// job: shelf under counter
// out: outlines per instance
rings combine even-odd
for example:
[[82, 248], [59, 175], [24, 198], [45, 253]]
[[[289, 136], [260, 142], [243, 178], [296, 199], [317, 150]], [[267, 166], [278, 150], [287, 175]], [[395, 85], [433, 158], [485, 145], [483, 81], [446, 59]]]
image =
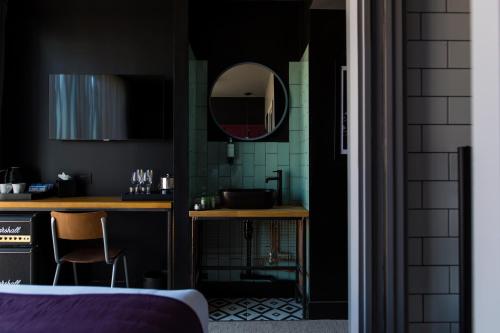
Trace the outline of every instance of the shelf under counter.
[[247, 218], [250, 219], [274, 219], [272, 218], [281, 219], [301, 219], [309, 217], [309, 211], [301, 206], [276, 206], [269, 209], [230, 209], [224, 208], [209, 210], [203, 210], [199, 211], [193, 210], [189, 211], [189, 217], [197, 219], [232, 219], [230, 218], [243, 219]]
[[173, 206], [173, 201], [122, 201], [121, 197], [115, 196], [86, 196], [82, 197], [70, 197], [62, 198], [56, 197], [27, 201], [0, 201], [0, 211], [22, 211], [20, 210], [37, 211], [64, 210], [84, 210], [88, 209], [117, 210], [137, 210], [160, 211], [171, 210]]

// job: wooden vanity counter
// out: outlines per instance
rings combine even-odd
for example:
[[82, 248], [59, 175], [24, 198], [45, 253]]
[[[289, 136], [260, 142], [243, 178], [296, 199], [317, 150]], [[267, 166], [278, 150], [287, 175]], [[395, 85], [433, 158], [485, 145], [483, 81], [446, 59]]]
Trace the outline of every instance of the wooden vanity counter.
[[224, 208], [211, 210], [195, 211], [193, 210], [189, 211], [189, 217], [197, 219], [212, 218], [235, 218], [242, 219], [246, 218], [250, 219], [255, 218], [284, 218], [301, 219], [309, 217], [309, 211], [301, 206], [276, 206], [270, 209], [228, 209]]

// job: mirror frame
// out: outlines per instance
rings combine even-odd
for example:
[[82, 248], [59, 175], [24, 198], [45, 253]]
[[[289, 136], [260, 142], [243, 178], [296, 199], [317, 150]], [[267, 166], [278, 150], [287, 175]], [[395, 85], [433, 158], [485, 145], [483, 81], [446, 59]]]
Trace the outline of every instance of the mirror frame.
[[[228, 67], [219, 74], [214, 82], [211, 87], [209, 96], [208, 97], [208, 106], [212, 118], [217, 127], [225, 134], [231, 138], [242, 141], [248, 141], [248, 142], [261, 140], [270, 136], [276, 132], [281, 126], [287, 117], [289, 113], [289, 91], [280, 76], [273, 70], [268, 66], [264, 65], [260, 63], [248, 61], [249, 62], [243, 62], [237, 63]], [[274, 74], [283, 89], [284, 93], [285, 101], [285, 107], [283, 115], [279, 121], [276, 125], [273, 131], [265, 134], [258, 137], [252, 138], [243, 138], [232, 135], [225, 130], [219, 123], [214, 115], [214, 111], [212, 105], [211, 98], [214, 88], [218, 81], [225, 73], [234, 68], [246, 64], [258, 65], [267, 69]]]

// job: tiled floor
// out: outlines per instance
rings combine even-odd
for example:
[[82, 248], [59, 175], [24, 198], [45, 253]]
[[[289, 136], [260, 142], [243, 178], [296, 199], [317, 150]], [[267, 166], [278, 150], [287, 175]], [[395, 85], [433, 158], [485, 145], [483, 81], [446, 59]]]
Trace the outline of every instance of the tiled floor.
[[234, 299], [217, 298], [209, 300], [210, 321], [242, 321], [246, 320], [265, 321], [298, 320], [303, 320], [302, 304], [297, 302], [294, 298], [240, 298]]

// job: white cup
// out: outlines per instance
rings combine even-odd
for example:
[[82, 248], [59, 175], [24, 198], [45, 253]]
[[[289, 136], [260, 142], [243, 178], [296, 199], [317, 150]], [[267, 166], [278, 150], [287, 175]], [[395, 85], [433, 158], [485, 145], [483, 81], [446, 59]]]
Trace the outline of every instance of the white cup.
[[16, 194], [23, 193], [25, 189], [26, 183], [19, 183], [15, 184], [12, 184], [12, 188], [14, 193]]
[[12, 188], [12, 184], [8, 183], [2, 183], [4, 184], [0, 184], [0, 193], [3, 194], [7, 194], [11, 192]]

